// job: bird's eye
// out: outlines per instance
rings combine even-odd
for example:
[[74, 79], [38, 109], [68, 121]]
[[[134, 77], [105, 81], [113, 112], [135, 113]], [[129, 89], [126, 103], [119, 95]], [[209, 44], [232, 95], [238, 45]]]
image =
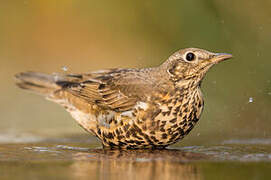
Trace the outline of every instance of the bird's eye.
[[186, 59], [187, 61], [191, 61], [195, 59], [195, 54], [190, 52], [186, 54]]

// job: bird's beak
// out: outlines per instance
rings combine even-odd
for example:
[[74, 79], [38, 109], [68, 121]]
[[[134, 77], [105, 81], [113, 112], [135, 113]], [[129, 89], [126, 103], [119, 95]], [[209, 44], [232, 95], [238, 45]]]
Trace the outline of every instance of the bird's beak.
[[210, 59], [211, 63], [216, 64], [222, 61], [229, 59], [233, 57], [231, 54], [225, 53], [215, 53], [213, 57]]

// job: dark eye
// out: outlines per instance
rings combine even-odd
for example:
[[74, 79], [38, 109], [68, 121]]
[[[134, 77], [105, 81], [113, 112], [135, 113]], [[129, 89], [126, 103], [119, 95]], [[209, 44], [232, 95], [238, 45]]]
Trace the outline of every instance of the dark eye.
[[195, 59], [195, 54], [190, 52], [191, 53], [187, 53], [186, 55], [186, 59], [187, 61], [191, 61]]

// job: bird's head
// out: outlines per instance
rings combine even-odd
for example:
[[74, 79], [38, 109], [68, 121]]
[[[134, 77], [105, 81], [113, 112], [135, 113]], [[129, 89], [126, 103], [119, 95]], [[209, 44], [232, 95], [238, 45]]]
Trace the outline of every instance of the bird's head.
[[167, 67], [167, 71], [172, 78], [173, 80], [177, 81], [188, 82], [191, 80], [192, 83], [196, 85], [199, 84], [204, 77], [206, 73], [213, 65], [218, 63], [227, 59], [229, 59], [233, 56], [231, 54], [223, 53], [216, 53], [210, 52], [206, 50], [195, 48], [188, 48], [186, 49], [182, 49], [178, 51], [169, 57], [169, 58], [165, 63]]

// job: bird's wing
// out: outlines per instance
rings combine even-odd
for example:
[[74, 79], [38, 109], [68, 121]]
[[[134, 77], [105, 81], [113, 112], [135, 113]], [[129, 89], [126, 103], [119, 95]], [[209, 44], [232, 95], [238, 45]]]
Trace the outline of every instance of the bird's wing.
[[110, 70], [100, 71], [83, 74], [72, 74], [66, 75], [66, 80], [55, 82], [62, 87], [61, 90], [69, 93], [91, 104], [95, 104], [101, 107], [106, 109], [110, 109], [116, 111], [126, 111], [132, 108], [136, 104], [137, 100], [143, 97], [146, 90], [152, 88], [150, 83], [144, 76], [139, 73], [134, 72], [137, 70], [117, 69], [112, 69]]

